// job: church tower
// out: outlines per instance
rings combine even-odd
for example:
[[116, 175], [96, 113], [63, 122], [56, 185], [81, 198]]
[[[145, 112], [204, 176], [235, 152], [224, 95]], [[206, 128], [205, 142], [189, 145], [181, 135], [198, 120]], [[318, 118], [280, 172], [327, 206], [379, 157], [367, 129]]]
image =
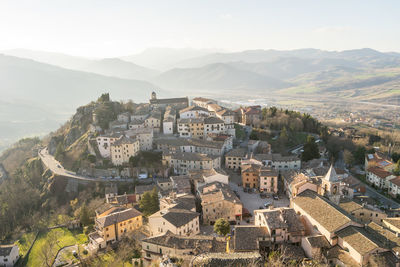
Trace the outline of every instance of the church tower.
[[154, 91], [151, 93], [151, 100], [156, 100], [157, 99], [156, 94]]
[[340, 182], [337, 175], [333, 165], [331, 165], [330, 168], [326, 174], [323, 178], [321, 183], [323, 195], [327, 197], [333, 202], [337, 204], [339, 203], [341, 193], [340, 186]]

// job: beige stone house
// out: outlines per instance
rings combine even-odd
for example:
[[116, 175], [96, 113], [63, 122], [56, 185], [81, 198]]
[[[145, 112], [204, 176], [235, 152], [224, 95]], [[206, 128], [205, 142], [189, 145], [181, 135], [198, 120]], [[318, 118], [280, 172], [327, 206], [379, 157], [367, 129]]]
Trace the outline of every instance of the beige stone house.
[[235, 227], [233, 241], [233, 250], [236, 252], [257, 252], [265, 250], [271, 246], [271, 237], [268, 231], [267, 227], [263, 226], [249, 225], [237, 225]]
[[201, 201], [202, 211], [202, 215], [203, 223], [208, 224], [213, 224], [218, 218], [223, 218], [230, 222], [234, 222], [242, 220], [242, 211], [243, 207], [242, 203], [238, 197], [233, 192], [228, 185], [218, 182], [214, 182], [200, 187], [198, 190], [198, 194]]
[[258, 189], [260, 185], [259, 176], [261, 165], [255, 164], [245, 164], [247, 165], [242, 165], [241, 169], [242, 183], [242, 184], [244, 188], [254, 188]]
[[253, 157], [254, 159], [259, 161], [265, 166], [281, 171], [296, 170], [300, 170], [301, 166], [301, 160], [299, 157], [295, 156], [281, 156], [283, 155], [276, 153], [272, 153], [274, 154], [255, 154]]
[[225, 167], [228, 169], [239, 170], [241, 167], [241, 163], [243, 158], [245, 158], [247, 154], [247, 150], [243, 148], [235, 148], [237, 149], [232, 149], [232, 150], [225, 154]]
[[137, 128], [139, 129], [134, 129], [126, 131], [126, 135], [129, 137], [138, 139], [139, 140], [140, 150], [143, 151], [148, 151], [153, 150], [153, 136], [154, 138], [153, 129], [151, 128]]
[[208, 117], [204, 119], [204, 136], [206, 136], [210, 133], [214, 133], [218, 134], [221, 133], [225, 133], [225, 125], [224, 121], [216, 117]]
[[274, 208], [276, 209], [259, 210], [255, 210], [254, 213], [255, 225], [258, 226], [266, 227], [271, 238], [271, 243], [290, 243], [300, 245], [301, 239], [305, 233], [305, 228], [295, 210], [291, 208]]
[[196, 207], [195, 196], [191, 194], [184, 193], [180, 194], [176, 194], [175, 192], [171, 192], [170, 195], [163, 197], [159, 199], [160, 210], [172, 208], [189, 210], [194, 212], [196, 211]]
[[212, 182], [217, 182], [225, 184], [229, 184], [229, 176], [226, 172], [221, 169], [213, 169], [209, 170], [193, 170], [189, 171], [189, 176], [193, 183], [195, 191], [201, 186], [207, 184], [214, 183]]
[[209, 116], [209, 112], [207, 108], [202, 107], [195, 105], [194, 106], [190, 106], [186, 108], [179, 111], [180, 118], [185, 119], [194, 118], [205, 117]]
[[211, 104], [216, 104], [217, 102], [215, 100], [202, 97], [195, 97], [197, 98], [193, 98], [192, 103], [194, 105], [199, 106], [205, 108], [209, 107], [207, 106]]
[[109, 158], [111, 153], [111, 145], [123, 135], [124, 134], [118, 133], [114, 133], [110, 134], [106, 134], [96, 137], [97, 146], [100, 153], [103, 158]]
[[152, 112], [149, 117], [147, 117], [144, 121], [145, 127], [148, 128], [152, 128], [155, 133], [159, 133], [161, 128], [161, 120], [162, 122], [161, 113], [159, 112]]
[[101, 249], [106, 247], [106, 245], [120, 240], [123, 236], [133, 232], [138, 229], [142, 227], [142, 214], [134, 208], [113, 207], [108, 210], [96, 216], [95, 221], [95, 232], [89, 234], [89, 238], [90, 246], [92, 250], [96, 250]]
[[382, 225], [384, 219], [387, 218], [387, 214], [382, 211], [367, 204], [360, 205], [354, 201], [350, 200], [344, 200], [339, 203], [339, 206], [347, 212], [352, 215], [356, 218], [361, 222], [365, 224], [372, 222]]
[[148, 217], [148, 224], [150, 229], [150, 233], [152, 236], [161, 234], [165, 233], [169, 231], [177, 235], [186, 236], [190, 236], [198, 234], [200, 230], [199, 218], [200, 214], [196, 212], [190, 210], [182, 209], [178, 209], [173, 207], [161, 210], [155, 213]]
[[261, 121], [262, 114], [260, 106], [249, 106], [251, 107], [247, 107], [242, 111], [242, 115], [241, 122], [246, 125], [250, 125], [253, 126], [259, 124]]
[[193, 137], [191, 138], [203, 139], [204, 135], [204, 118], [181, 118], [177, 120], [177, 130], [179, 134], [180, 137], [186, 138]]
[[220, 158], [219, 156], [196, 153], [180, 152], [176, 152], [171, 154], [163, 154], [163, 164], [174, 169], [174, 173], [182, 175], [188, 174], [189, 170], [216, 169], [220, 168]]
[[129, 162], [129, 158], [138, 154], [140, 149], [139, 142], [139, 140], [135, 139], [127, 138], [129, 137], [122, 136], [111, 145], [111, 160], [113, 164], [114, 165], [118, 166]]
[[142, 248], [144, 252], [144, 258], [147, 260], [156, 260], [164, 256], [182, 258], [188, 262], [189, 262], [192, 257], [196, 255], [211, 252], [218, 252], [222, 253], [225, 252], [226, 244], [224, 238], [207, 235], [183, 236], [174, 234], [168, 230], [167, 232], [161, 235], [146, 238], [142, 240]]
[[278, 191], [278, 172], [274, 169], [267, 167], [262, 167], [260, 170], [260, 175], [259, 173], [260, 179], [260, 191], [266, 192], [269, 193], [275, 193], [275, 195]]

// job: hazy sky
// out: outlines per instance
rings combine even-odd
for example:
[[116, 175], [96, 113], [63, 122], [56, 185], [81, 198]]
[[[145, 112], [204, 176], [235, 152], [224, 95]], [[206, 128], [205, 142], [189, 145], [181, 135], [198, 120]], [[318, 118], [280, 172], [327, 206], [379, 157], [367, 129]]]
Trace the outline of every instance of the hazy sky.
[[400, 1], [396, 0], [375, 1], [371, 0], [356, 1], [348, 0], [294, 0], [290, 1], [280, 0], [241, 1], [229, 0], [162, 0], [158, 1], [146, 0], [137, 1], [127, 0], [0, 0], [0, 49], [23, 48], [60, 52], [82, 56], [105, 57], [125, 55], [139, 52], [148, 47], [170, 47], [215, 48], [233, 51], [248, 49], [274, 49], [317, 48], [329, 50], [340, 50], [369, 47], [383, 51], [400, 51]]

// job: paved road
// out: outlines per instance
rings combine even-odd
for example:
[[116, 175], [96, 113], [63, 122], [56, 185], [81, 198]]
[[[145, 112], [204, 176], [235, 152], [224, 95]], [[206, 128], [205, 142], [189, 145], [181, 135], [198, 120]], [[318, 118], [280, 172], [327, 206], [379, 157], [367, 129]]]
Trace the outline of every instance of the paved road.
[[231, 182], [229, 184], [232, 190], [233, 190], [237, 191], [240, 196], [240, 199], [243, 204], [244, 208], [246, 208], [250, 213], [254, 215], [254, 210], [260, 209], [260, 207], [264, 208], [264, 203], [268, 202], [272, 203], [273, 207], [288, 207], [290, 202], [285, 195], [281, 195], [281, 199], [277, 200], [273, 200], [273, 198], [272, 197], [263, 199], [261, 198], [259, 193], [248, 193], [244, 192], [242, 187], [238, 187], [237, 183]]
[[73, 262], [70, 260], [65, 260], [72, 257], [66, 254], [72, 254], [73, 251], [78, 251], [78, 246], [76, 245], [71, 245], [73, 246], [69, 246], [65, 247], [58, 251], [57, 255], [53, 264], [53, 267], [64, 266], [68, 264], [70, 264]]
[[387, 207], [396, 209], [399, 208], [400, 208], [400, 204], [392, 200], [381, 194], [371, 187], [361, 181], [365, 186], [366, 187], [366, 191], [365, 195], [376, 199], [379, 200], [380, 203]]
[[59, 161], [58, 161], [50, 154], [49, 153], [47, 148], [44, 148], [38, 152], [38, 154], [42, 161], [45, 166], [51, 170], [54, 174], [74, 179], [82, 180], [92, 182], [132, 182], [133, 180], [134, 179], [116, 178], [109, 177], [107, 178], [98, 178], [88, 177], [80, 175], [78, 175], [74, 172], [67, 170], [63, 167]]

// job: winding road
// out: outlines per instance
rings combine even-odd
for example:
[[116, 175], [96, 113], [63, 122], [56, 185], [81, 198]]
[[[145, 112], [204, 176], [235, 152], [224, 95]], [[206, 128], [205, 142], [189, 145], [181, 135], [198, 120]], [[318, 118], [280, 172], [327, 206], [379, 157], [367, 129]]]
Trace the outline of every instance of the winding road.
[[55, 175], [67, 177], [68, 178], [80, 180], [92, 182], [133, 182], [133, 179], [121, 178], [114, 178], [110, 177], [102, 178], [96, 178], [79, 175], [78, 175], [74, 172], [67, 170], [62, 166], [60, 162], [55, 159], [48, 151], [48, 150], [47, 146], [46, 148], [39, 150], [38, 154], [44, 165], [54, 173]]

